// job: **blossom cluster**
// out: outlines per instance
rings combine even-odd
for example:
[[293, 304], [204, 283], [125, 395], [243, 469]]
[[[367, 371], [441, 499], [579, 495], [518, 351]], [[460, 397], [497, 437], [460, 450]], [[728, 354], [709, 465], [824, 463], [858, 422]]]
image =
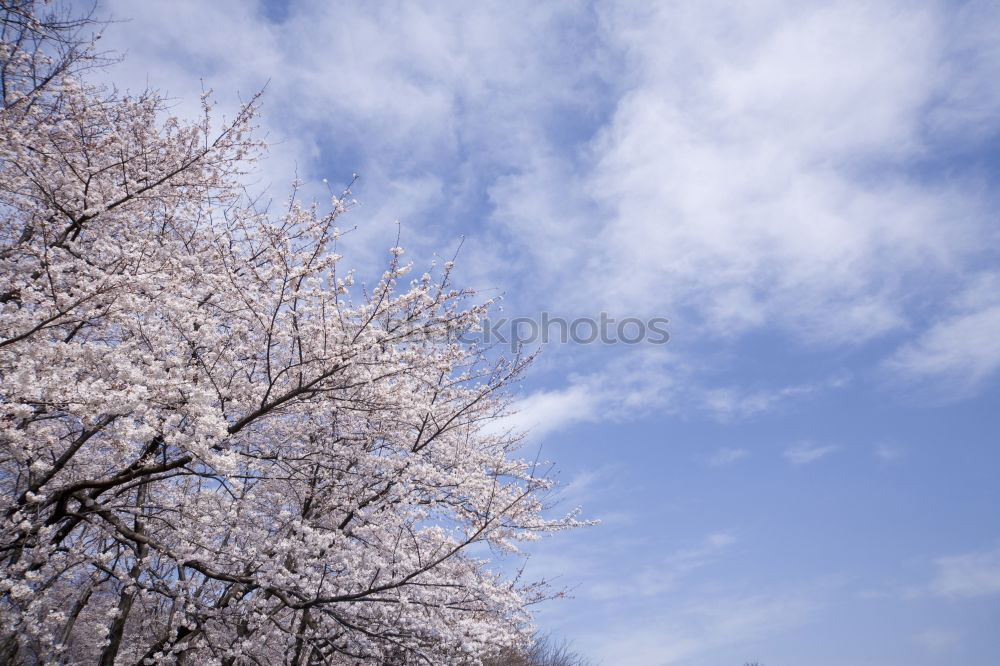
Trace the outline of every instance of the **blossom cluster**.
[[489, 310], [468, 291], [452, 287], [452, 262], [411, 281], [399, 247], [391, 248], [382, 278], [359, 297], [337, 251], [337, 219], [346, 212], [349, 191], [323, 206], [303, 202], [295, 189], [277, 213], [244, 195], [240, 182], [263, 148], [252, 136], [256, 97], [227, 126], [215, 127], [208, 95], [196, 123], [168, 116], [163, 99], [150, 91], [132, 98], [89, 84], [84, 74], [94, 57], [92, 45], [72, 42], [75, 23], [38, 15], [34, 1], [4, 2], [0, 46], [0, 427], [0, 663], [225, 664], [475, 663], [524, 640], [531, 623], [524, 607], [548, 593], [543, 585], [503, 576], [475, 553], [517, 551], [521, 542], [581, 524], [574, 516], [550, 517], [544, 500], [552, 484], [535, 461], [518, 458], [519, 436], [488, 426], [507, 412], [507, 389], [531, 359], [490, 359], [462, 338]]

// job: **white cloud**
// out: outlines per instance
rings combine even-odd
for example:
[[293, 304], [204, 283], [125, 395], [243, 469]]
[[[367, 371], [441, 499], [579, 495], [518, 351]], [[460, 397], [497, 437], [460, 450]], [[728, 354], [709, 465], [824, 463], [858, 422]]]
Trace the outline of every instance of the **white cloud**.
[[948, 394], [953, 398], [961, 397], [976, 389], [1000, 370], [1000, 273], [983, 273], [953, 299], [950, 310], [915, 340], [902, 346], [886, 363], [886, 368], [897, 376], [910, 381], [926, 382], [933, 381], [939, 393]]
[[611, 581], [599, 581], [586, 586], [581, 593], [591, 598], [602, 601], [632, 598], [657, 597], [673, 589], [694, 572], [715, 562], [738, 541], [731, 530], [709, 534], [701, 543], [692, 548], [681, 550], [657, 559], [655, 563], [632, 572], [624, 574]]
[[722, 448], [717, 451], [709, 458], [708, 463], [710, 466], [717, 467], [730, 465], [749, 456], [750, 452], [746, 449], [740, 448]]
[[[583, 505], [590, 507], [601, 503], [601, 499], [610, 491], [618, 487], [620, 466], [610, 464], [578, 471], [568, 482], [561, 483], [557, 488], [554, 499], [557, 504], [568, 509]], [[597, 518], [603, 526], [609, 522], [616, 523], [627, 523], [634, 519], [633, 514], [627, 512], [603, 513], [599, 515], [592, 515], [588, 512], [588, 518]]]
[[789, 402], [847, 384], [844, 376], [814, 383], [771, 388], [703, 387], [698, 365], [678, 358], [676, 352], [652, 348], [647, 350], [633, 349], [627, 354], [615, 357], [599, 370], [585, 374], [571, 374], [564, 388], [535, 391], [514, 403], [516, 413], [504, 422], [504, 426], [529, 432], [532, 437], [540, 439], [556, 431], [583, 423], [601, 423], [635, 418], [653, 410], [674, 414], [705, 414], [718, 421], [727, 422], [748, 418], [786, 406]]
[[381, 247], [394, 219], [410, 225], [408, 243], [428, 252], [440, 248], [459, 233], [439, 220], [467, 212], [470, 201], [478, 201], [489, 173], [523, 161], [527, 145], [538, 143], [552, 115], [570, 105], [588, 107], [593, 101], [597, 52], [576, 47], [585, 40], [574, 3], [435, 3], [394, 7], [372, 4], [337, 6], [318, 0], [292, 3], [282, 21], [270, 21], [261, 7], [234, 0], [205, 3], [188, 0], [149, 2], [139, 6], [127, 0], [102, 0], [102, 11], [128, 21], [110, 25], [102, 45], [128, 52], [125, 62], [109, 71], [110, 80], [135, 90], [150, 84], [171, 94], [180, 115], [197, 118], [197, 100], [203, 84], [213, 90], [231, 115], [239, 92], [244, 98], [267, 85], [260, 130], [273, 144], [270, 160], [263, 164], [262, 184], [273, 182], [280, 198], [295, 170], [314, 186], [306, 193], [323, 196], [320, 177], [341, 184], [356, 170], [362, 175], [356, 191], [363, 205], [350, 218], [361, 227], [347, 242], [363, 252], [371, 244]]
[[874, 454], [878, 459], [884, 463], [890, 463], [898, 461], [904, 457], [905, 452], [900, 446], [890, 443], [883, 442], [876, 445], [874, 450]]
[[[259, 90], [269, 79], [263, 124], [276, 145], [266, 178], [282, 186], [296, 164], [307, 179], [339, 182], [359, 169], [364, 191], [354, 243], [382, 240], [392, 219], [414, 222], [412, 243], [438, 248], [455, 230], [436, 222], [489, 192], [496, 209], [490, 226], [469, 240], [469, 251], [484, 282], [511, 287], [508, 258], [532, 275], [521, 297], [528, 300], [555, 291], [560, 302], [592, 310], [608, 304], [635, 312], [686, 312], [691, 322], [719, 335], [777, 324], [812, 340], [859, 341], [907, 324], [901, 277], [934, 274], [962, 260], [982, 230], [981, 197], [964, 187], [929, 187], [892, 166], [925, 153], [928, 108], [936, 114], [930, 127], [950, 132], [972, 119], [979, 130], [993, 122], [1000, 97], [983, 94], [1000, 58], [983, 28], [985, 8], [965, 9], [955, 18], [933, 5], [806, 5], [754, 4], [735, 8], [711, 2], [655, 6], [627, 2], [592, 10], [571, 2], [335, 6], [321, 2], [296, 2], [279, 23], [237, 1], [144, 3], [141, 12], [125, 0], [106, 0], [105, 9], [132, 22], [111, 26], [106, 43], [129, 50], [129, 58], [113, 75], [135, 89], [149, 81], [178, 97], [181, 111], [192, 110], [203, 79], [225, 99]], [[971, 44], [979, 57], [970, 63], [957, 57]]]
[[936, 628], [931, 628], [922, 631], [915, 635], [914, 639], [918, 644], [931, 651], [941, 651], [955, 646], [959, 644], [962, 638], [962, 633], [956, 630]]
[[801, 442], [786, 449], [783, 454], [786, 459], [792, 464], [798, 466], [813, 463], [839, 450], [839, 446], [829, 445], [824, 446], [806, 442]]
[[936, 559], [937, 574], [929, 588], [930, 592], [936, 595], [952, 599], [980, 597], [1000, 594], [1000, 547], [992, 550], [979, 551]]
[[701, 394], [702, 405], [718, 419], [724, 421], [746, 418], [774, 410], [793, 400], [806, 397], [830, 389], [840, 388], [848, 384], [849, 378], [845, 375], [837, 375], [827, 380], [812, 383], [762, 389], [735, 386], [704, 389]]
[[637, 622], [607, 625], [600, 633], [580, 642], [583, 652], [602, 663], [635, 666], [665, 666], [675, 664], [721, 663], [711, 655], [719, 650], [742, 644], [764, 640], [809, 621], [818, 606], [798, 596], [776, 592], [766, 596], [713, 596], [694, 603], [680, 604], [673, 611], [654, 613]]
[[666, 406], [674, 394], [678, 374], [686, 372], [670, 353], [662, 350], [634, 350], [634, 354], [619, 358], [598, 372], [582, 375], [570, 375], [568, 386], [562, 389], [536, 391], [514, 403], [516, 413], [505, 421], [504, 426], [529, 432], [532, 438], [540, 439], [552, 432], [580, 423], [596, 423], [634, 417], [649, 410]]
[[[736, 10], [702, 2], [697, 5], [662, 5], [662, 11], [619, 4], [603, 13], [609, 45], [625, 53], [626, 75], [615, 111], [573, 170], [554, 160], [528, 160], [522, 173], [509, 176], [496, 186], [497, 221], [511, 224], [527, 237], [526, 250], [536, 253], [540, 269], [565, 299], [593, 299], [638, 311], [685, 311], [689, 322], [721, 335], [774, 325], [793, 330], [801, 339], [853, 344], [905, 326], [908, 321], [902, 275], [918, 280], [975, 250], [969, 238], [987, 222], [975, 193], [917, 182], [889, 166], [922, 154], [925, 110], [950, 83], [943, 68], [948, 41], [932, 8], [907, 6], [800, 5], [789, 13], [787, 6], [748, 5]], [[574, 196], [603, 220], [595, 234], [550, 211], [576, 210]], [[578, 254], [565, 260], [540, 254], [554, 243], [563, 255], [575, 246]], [[584, 278], [565, 279], [578, 268], [579, 253], [588, 256]], [[527, 196], [530, 214], [520, 207]]]
[[706, 390], [705, 395], [705, 401], [707, 408], [723, 420], [750, 416], [764, 412], [772, 408], [780, 401], [787, 398], [804, 395], [813, 391], [812, 387], [789, 387], [773, 391], [750, 390], [740, 387], [728, 387]]
[[505, 423], [518, 430], [526, 430], [533, 437], [541, 439], [551, 432], [582, 422], [600, 420], [600, 398], [589, 393], [585, 385], [575, 385], [563, 390], [551, 391], [538, 391], [514, 404], [515, 413]]

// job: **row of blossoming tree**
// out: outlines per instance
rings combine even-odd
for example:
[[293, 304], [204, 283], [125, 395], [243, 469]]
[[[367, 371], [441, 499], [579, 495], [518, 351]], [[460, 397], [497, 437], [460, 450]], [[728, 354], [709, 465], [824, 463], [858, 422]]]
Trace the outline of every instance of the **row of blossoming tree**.
[[531, 460], [518, 458], [519, 437], [495, 426], [508, 408], [507, 386], [523, 371], [526, 359], [494, 360], [457, 337], [477, 324], [487, 306], [452, 284], [450, 263], [412, 280], [395, 247], [379, 282], [358, 288], [336, 252], [338, 219], [348, 206], [342, 195], [327, 209], [292, 195], [279, 205], [248, 198], [240, 184], [263, 148], [252, 136], [256, 98], [227, 125], [215, 127], [207, 97], [203, 117], [190, 122], [167, 116], [163, 99], [152, 91], [130, 97], [88, 82], [87, 69], [103, 64], [86, 18], [66, 17], [33, 0], [0, 0], [0, 589], [0, 663], [125, 664], [226, 664], [477, 663], [524, 642], [531, 628], [526, 606], [548, 593], [543, 585], [493, 571], [483, 554], [516, 550], [519, 542], [579, 524], [574, 517], [548, 518], [544, 499], [552, 484]]

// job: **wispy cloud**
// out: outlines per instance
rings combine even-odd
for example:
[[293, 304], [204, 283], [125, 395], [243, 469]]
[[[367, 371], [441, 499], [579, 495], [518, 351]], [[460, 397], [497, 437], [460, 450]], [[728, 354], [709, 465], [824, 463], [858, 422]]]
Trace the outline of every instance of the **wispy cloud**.
[[661, 413], [702, 415], [721, 422], [738, 421], [784, 408], [798, 400], [844, 386], [849, 379], [842, 375], [813, 383], [769, 388], [711, 387], [702, 385], [707, 381], [696, 365], [682, 359], [673, 351], [652, 349], [647, 351], [632, 350], [629, 355], [614, 358], [595, 372], [570, 375], [564, 388], [536, 390], [514, 404], [516, 412], [505, 424], [528, 432], [535, 438], [581, 423], [599, 423], [634, 418], [655, 410]]
[[[894, 167], [926, 150], [928, 109], [944, 104], [952, 84], [951, 39], [932, 8], [901, 5], [804, 7], [792, 17], [778, 6], [748, 6], [735, 11], [708, 3], [679, 10], [673, 5], [641, 6], [624, 3], [602, 11], [608, 48], [621, 50], [629, 74], [613, 112], [575, 162], [550, 158], [525, 160], [520, 172], [502, 178], [492, 189], [498, 223], [513, 227], [544, 278], [539, 284], [568, 300], [595, 299], [640, 311], [680, 311], [711, 335], [732, 335], [765, 327], [789, 329], [798, 339], [853, 345], [905, 327], [911, 317], [904, 294], [980, 250], [971, 240], [989, 223], [988, 206], [979, 192], [943, 183], [931, 186]], [[582, 234], [559, 210], [599, 210], [602, 224]], [[991, 64], [978, 62], [973, 74], [988, 80]], [[583, 255], [591, 268], [582, 277], [576, 270]], [[554, 258], [541, 249], [560, 247]]]
[[948, 399], [960, 398], [977, 389], [1000, 369], [1000, 273], [987, 273], [981, 275], [949, 303], [948, 312], [914, 340], [902, 346], [886, 362], [885, 367], [896, 376], [910, 381], [933, 382], [936, 394]]
[[682, 580], [697, 570], [707, 566], [716, 561], [738, 541], [731, 531], [724, 531], [708, 535], [701, 543], [694, 547], [678, 551], [658, 559], [656, 563], [619, 578], [612, 582], [599, 581], [586, 587], [585, 593], [590, 597], [603, 600], [636, 597], [653, 597], [661, 595], [675, 587]]
[[587, 653], [607, 664], [628, 664], [632, 666], [664, 666], [676, 664], [720, 663], [711, 658], [715, 651], [736, 645], [768, 638], [810, 621], [818, 605], [795, 594], [776, 592], [766, 596], [713, 596], [694, 603], [679, 605], [672, 611], [654, 613], [632, 623], [606, 625], [599, 635], [582, 642]]
[[817, 461], [837, 451], [840, 447], [833, 445], [819, 445], [808, 442], [801, 442], [787, 448], [782, 455], [792, 464], [797, 466], [809, 464]]
[[717, 451], [709, 458], [708, 463], [710, 466], [717, 467], [730, 465], [746, 458], [750, 455], [749, 450], [742, 448], [722, 448]]
[[903, 448], [895, 444], [886, 442], [883, 442], [876, 445], [874, 449], [874, 454], [878, 459], [884, 463], [892, 463], [900, 460], [905, 456], [905, 452]]
[[723, 421], [736, 420], [750, 417], [775, 410], [795, 400], [819, 393], [825, 390], [841, 388], [849, 383], [849, 377], [844, 374], [839, 374], [826, 380], [803, 384], [770, 388], [729, 387], [704, 389], [701, 393], [702, 405], [716, 418]]
[[[188, 0], [143, 3], [140, 8], [127, 0], [102, 0], [101, 10], [129, 22], [111, 25], [103, 43], [129, 51], [127, 60], [113, 72], [114, 81], [135, 91], [149, 83], [176, 98], [176, 111], [197, 118], [197, 101], [202, 85], [214, 89], [225, 110], [267, 85], [260, 131], [273, 144], [259, 184], [273, 183], [276, 196], [282, 197], [296, 170], [307, 182], [307, 193], [325, 197], [320, 178], [342, 183], [356, 170], [362, 177], [356, 189], [362, 205], [350, 218], [360, 229], [348, 239], [354, 258], [371, 243], [382, 246], [394, 219], [403, 220], [408, 248], [437, 249], [463, 231], [441, 224], [440, 219], [467, 214], [479, 203], [493, 173], [525, 160], [529, 146], [540, 142], [554, 114], [566, 114], [567, 107], [592, 106], [601, 80], [593, 75], [601, 50], [579, 48], [593, 41], [595, 26], [574, 3], [438, 3], [393, 7], [370, 4], [340, 6], [317, 0], [290, 3], [281, 17], [264, 11], [264, 4], [230, 0], [205, 3]], [[469, 253], [474, 255], [487, 234], [470, 234]], [[492, 286], [506, 286], [493, 275]]]
[[933, 594], [951, 599], [969, 598], [996, 595], [1000, 594], [1000, 547], [990, 550], [979, 551], [939, 558], [935, 562], [937, 573], [929, 586], [929, 591]]
[[[311, 181], [363, 171], [364, 205], [353, 218], [362, 225], [352, 242], [384, 236], [393, 219], [422, 223], [410, 242], [437, 247], [454, 231], [434, 221], [489, 198], [493, 223], [470, 237], [467, 251], [489, 285], [518, 286], [520, 299], [555, 293], [562, 303], [657, 314], [678, 312], [710, 334], [723, 336], [771, 326], [793, 331], [801, 339], [851, 345], [906, 326], [912, 318], [903, 295], [948, 272], [983, 247], [975, 242], [990, 220], [982, 192], [956, 183], [927, 184], [902, 165], [926, 153], [930, 140], [963, 138], [956, 129], [974, 126], [978, 136], [996, 129], [1000, 96], [987, 91], [1000, 56], [983, 28], [994, 17], [987, 3], [976, 3], [943, 22], [933, 5], [803, 5], [792, 13], [777, 5], [659, 5], [625, 2], [596, 9], [570, 2], [437, 4], [390, 8], [367, 4], [345, 7], [310, 0], [292, 4], [280, 18], [237, 1], [146, 3], [140, 13], [126, 0], [106, 0], [104, 9], [134, 22], [109, 29], [112, 44], [128, 49], [130, 57], [114, 76], [135, 88], [151, 81], [186, 103], [194, 103], [203, 80], [227, 99], [269, 86], [263, 130], [275, 141], [273, 179], [283, 186], [296, 168]], [[956, 57], [972, 46], [980, 56], [972, 60]], [[574, 118], [573, 131], [554, 131]]]
[[596, 372], [569, 376], [568, 385], [560, 389], [535, 391], [514, 404], [515, 413], [504, 424], [510, 427], [526, 431], [535, 439], [541, 439], [547, 434], [580, 423], [597, 423], [634, 417], [669, 404], [673, 397], [679, 375], [686, 374], [686, 370], [669, 352], [654, 350], [618, 359]]
[[920, 645], [925, 648], [932, 651], [941, 651], [955, 646], [959, 644], [962, 638], [963, 634], [959, 631], [952, 629], [930, 628], [920, 632], [914, 636], [914, 640]]

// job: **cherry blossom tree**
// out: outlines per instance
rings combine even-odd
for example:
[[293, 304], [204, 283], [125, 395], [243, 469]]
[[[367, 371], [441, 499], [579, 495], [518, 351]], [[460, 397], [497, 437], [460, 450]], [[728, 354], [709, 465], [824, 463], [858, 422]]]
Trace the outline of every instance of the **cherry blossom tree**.
[[521, 542], [580, 524], [573, 515], [550, 518], [544, 502], [552, 483], [536, 462], [518, 457], [520, 437], [495, 425], [508, 409], [508, 388], [530, 359], [491, 360], [483, 350], [459, 340], [490, 307], [452, 284], [452, 261], [414, 279], [394, 246], [378, 283], [363, 290], [341, 264], [337, 220], [349, 207], [349, 190], [326, 206], [304, 202], [296, 189], [279, 205], [248, 197], [240, 180], [262, 152], [252, 133], [258, 100], [252, 99], [229, 124], [215, 125], [208, 95], [195, 123], [167, 116], [164, 100], [152, 91], [131, 97], [88, 83], [85, 70], [101, 63], [86, 19], [61, 18], [33, 0], [0, 0], [0, 630], [0, 663], [125, 664], [229, 664], [476, 663], [524, 643], [531, 630], [526, 606], [548, 594], [544, 585], [493, 571], [487, 553], [517, 551]]

